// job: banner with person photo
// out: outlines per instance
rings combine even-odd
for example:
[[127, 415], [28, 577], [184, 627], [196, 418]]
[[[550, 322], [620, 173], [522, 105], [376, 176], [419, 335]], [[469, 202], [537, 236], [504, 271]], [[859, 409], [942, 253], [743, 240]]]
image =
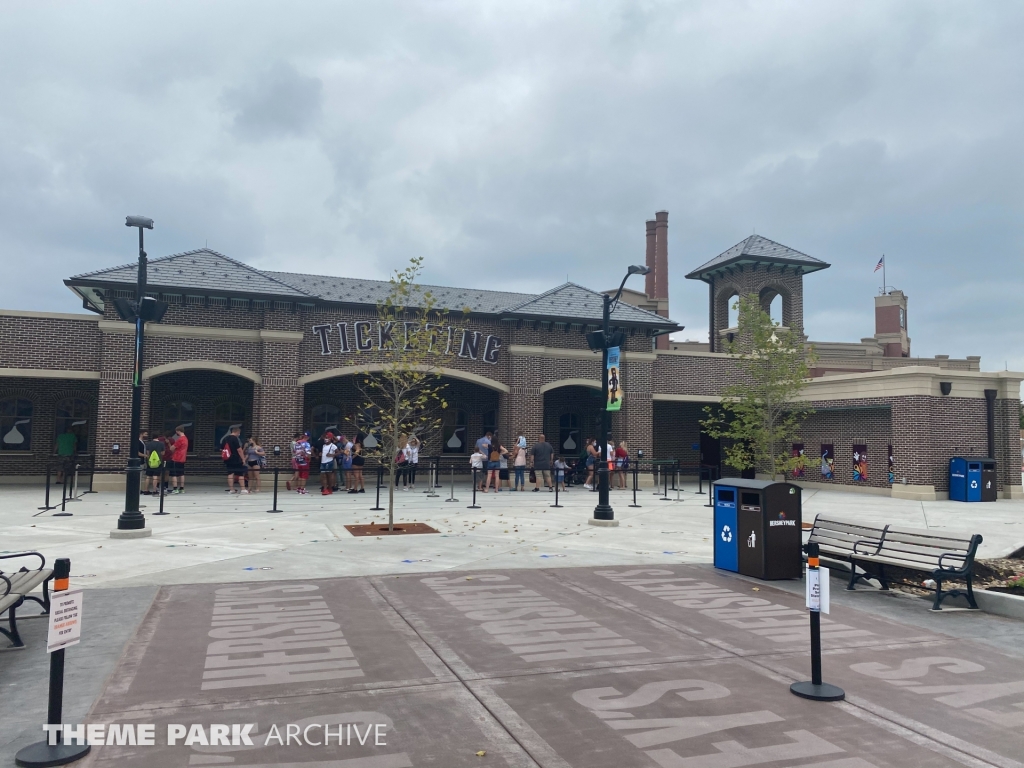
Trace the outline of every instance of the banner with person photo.
[[621, 411], [623, 394], [620, 371], [620, 347], [609, 347], [607, 351], [607, 378], [606, 411]]

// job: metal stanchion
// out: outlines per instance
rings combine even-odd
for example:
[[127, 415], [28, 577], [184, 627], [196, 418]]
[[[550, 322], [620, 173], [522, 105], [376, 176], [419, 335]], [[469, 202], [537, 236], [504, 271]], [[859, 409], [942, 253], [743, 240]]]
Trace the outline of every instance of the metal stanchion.
[[478, 509], [481, 507], [476, 504], [476, 500], [477, 484], [476, 476], [477, 468], [475, 466], [472, 470], [473, 474], [473, 493], [472, 504], [466, 508], [474, 509]]
[[76, 502], [80, 500], [78, 497], [78, 471], [80, 466], [76, 461], [74, 464], [74, 470], [70, 493], [68, 497], [68, 502]]
[[[75, 738], [78, 744], [63, 744], [62, 719], [63, 685], [65, 660], [65, 648], [60, 648], [50, 653], [50, 665], [47, 722], [49, 739], [26, 746], [15, 755], [15, 764], [29, 768], [40, 768], [63, 765], [79, 760], [87, 754], [91, 748], [85, 741], [84, 734], [79, 738]], [[52, 604], [58, 602], [60, 594], [69, 590], [70, 561], [66, 558], [59, 558], [54, 561]]]
[[440, 480], [440, 457], [435, 457], [434, 461], [435, 469], [435, 488], [440, 488], [444, 486]]
[[159, 510], [152, 514], [157, 515], [166, 515], [170, 513], [164, 512], [164, 498], [167, 494], [162, 487], [162, 480], [163, 474], [166, 469], [166, 461], [163, 461], [161, 465], [161, 474], [160, 476], [161, 480], [158, 484], [159, 491]]
[[52, 468], [48, 465], [46, 469], [46, 481], [44, 502], [44, 506], [36, 508], [41, 511], [47, 511], [51, 509], [55, 509], [57, 507], [49, 505], [51, 478]]
[[557, 479], [557, 474], [558, 470], [553, 470], [554, 474], [555, 482], [555, 503], [548, 506], [555, 508], [562, 508], [563, 506], [558, 503], [559, 497], [559, 486], [560, 484]]
[[808, 556], [806, 576], [807, 582], [807, 605], [810, 617], [811, 659], [812, 677], [811, 681], [793, 683], [790, 687], [791, 692], [803, 698], [820, 701], [839, 701], [845, 699], [845, 692], [839, 687], [822, 682], [820, 632], [820, 614], [822, 609], [828, 610], [827, 606], [821, 606], [821, 599], [819, 561], [819, 545], [813, 542], [806, 545], [805, 550]]
[[380, 493], [383, 477], [383, 465], [378, 467], [376, 490], [376, 500], [375, 507], [371, 508], [371, 511], [383, 511], [383, 507], [380, 506]]
[[708, 494], [708, 503], [704, 506], [711, 509], [714, 505], [713, 482], [713, 469], [715, 468], [709, 466], [708, 469], [709, 489]]
[[652, 493], [656, 495], [660, 494], [660, 484], [661, 486], [660, 477], [660, 470], [659, 465], [653, 463], [652, 467], [652, 471], [655, 491]]
[[638, 464], [633, 467], [633, 503], [627, 506], [631, 508], [639, 508], [642, 506], [637, 503], [638, 475], [639, 468]]
[[68, 491], [68, 478], [66, 472], [65, 475], [62, 487], [62, 494], [61, 511], [50, 516], [73, 516], [72, 513], [66, 511], [66, 506]]
[[451, 469], [451, 493], [450, 498], [445, 500], [447, 502], [456, 502], [459, 500], [454, 497], [454, 464]]
[[430, 481], [428, 485], [427, 496], [429, 498], [436, 498], [440, 496], [436, 491], [436, 487], [441, 487], [437, 481], [438, 479], [437, 475], [438, 469], [437, 459], [431, 462], [429, 470], [430, 474]]
[[679, 473], [678, 463], [673, 472], [673, 485], [675, 488], [677, 495], [676, 501], [680, 501], [681, 486], [681, 482], [677, 482], [677, 476]]
[[663, 482], [664, 486], [663, 492], [661, 500], [671, 500], [668, 496], [668, 490], [669, 492], [668, 483], [668, 474], [666, 471], [662, 471], [661, 474], [663, 478]]
[[274, 471], [273, 496], [273, 507], [271, 510], [267, 510], [267, 513], [278, 513], [282, 511], [277, 508], [278, 500], [279, 472], [280, 472], [279, 468], [275, 468]]
[[703, 495], [704, 493], [702, 489], [703, 473], [704, 466], [698, 465], [698, 488], [697, 495]]

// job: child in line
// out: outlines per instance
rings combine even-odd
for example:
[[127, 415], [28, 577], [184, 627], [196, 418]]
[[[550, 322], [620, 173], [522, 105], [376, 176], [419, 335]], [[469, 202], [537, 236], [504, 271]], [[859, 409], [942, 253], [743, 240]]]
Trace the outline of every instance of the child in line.
[[565, 481], [565, 477], [567, 465], [563, 459], [560, 457], [556, 459], [554, 464], [555, 474], [555, 482], [557, 487], [563, 492], [566, 490]]

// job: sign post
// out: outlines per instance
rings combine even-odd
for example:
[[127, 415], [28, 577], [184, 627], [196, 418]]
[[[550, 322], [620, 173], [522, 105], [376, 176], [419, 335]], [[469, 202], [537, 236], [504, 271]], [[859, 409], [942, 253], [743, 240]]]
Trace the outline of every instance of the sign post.
[[821, 701], [839, 701], [845, 699], [845, 692], [839, 687], [822, 682], [820, 631], [820, 613], [829, 613], [829, 570], [819, 566], [819, 544], [810, 542], [806, 547], [808, 558], [805, 585], [805, 598], [810, 617], [812, 681], [793, 683], [790, 688], [792, 693], [803, 698]]
[[65, 649], [80, 642], [82, 613], [82, 590], [69, 590], [70, 559], [60, 558], [54, 561], [53, 590], [50, 601], [49, 627], [47, 641], [47, 650], [50, 655], [50, 674], [47, 725], [59, 727], [47, 729], [50, 739], [30, 745], [17, 752], [15, 760], [16, 765], [28, 768], [38, 768], [63, 765], [79, 760], [90, 751], [90, 746], [82, 740], [76, 744], [64, 744], [61, 729]]

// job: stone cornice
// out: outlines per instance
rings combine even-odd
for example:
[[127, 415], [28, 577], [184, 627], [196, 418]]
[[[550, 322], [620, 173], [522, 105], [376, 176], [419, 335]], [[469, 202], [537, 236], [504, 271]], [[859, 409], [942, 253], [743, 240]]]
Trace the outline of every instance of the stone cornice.
[[[508, 347], [509, 354], [513, 356], [570, 359], [583, 359], [600, 361], [599, 353], [586, 349], [577, 349], [513, 344]], [[628, 351], [622, 351], [621, 356], [624, 361], [641, 362], [652, 362], [656, 360], [657, 354], [651, 353]]]
[[[150, 337], [208, 339], [241, 342], [258, 343], [262, 342], [300, 344], [303, 338], [303, 333], [290, 331], [224, 328], [160, 324], [146, 324], [146, 335]], [[119, 321], [99, 320], [99, 328], [102, 333], [132, 335], [135, 331], [133, 324]]]
[[48, 369], [14, 368], [5, 367], [0, 369], [0, 377], [42, 378], [49, 379], [99, 380], [102, 376], [99, 371]]
[[102, 319], [99, 315], [91, 313], [64, 313], [48, 312], [25, 310], [18, 310], [0, 309], [0, 317], [16, 317], [38, 319], [50, 319], [80, 321], [94, 323], [98, 322]]

